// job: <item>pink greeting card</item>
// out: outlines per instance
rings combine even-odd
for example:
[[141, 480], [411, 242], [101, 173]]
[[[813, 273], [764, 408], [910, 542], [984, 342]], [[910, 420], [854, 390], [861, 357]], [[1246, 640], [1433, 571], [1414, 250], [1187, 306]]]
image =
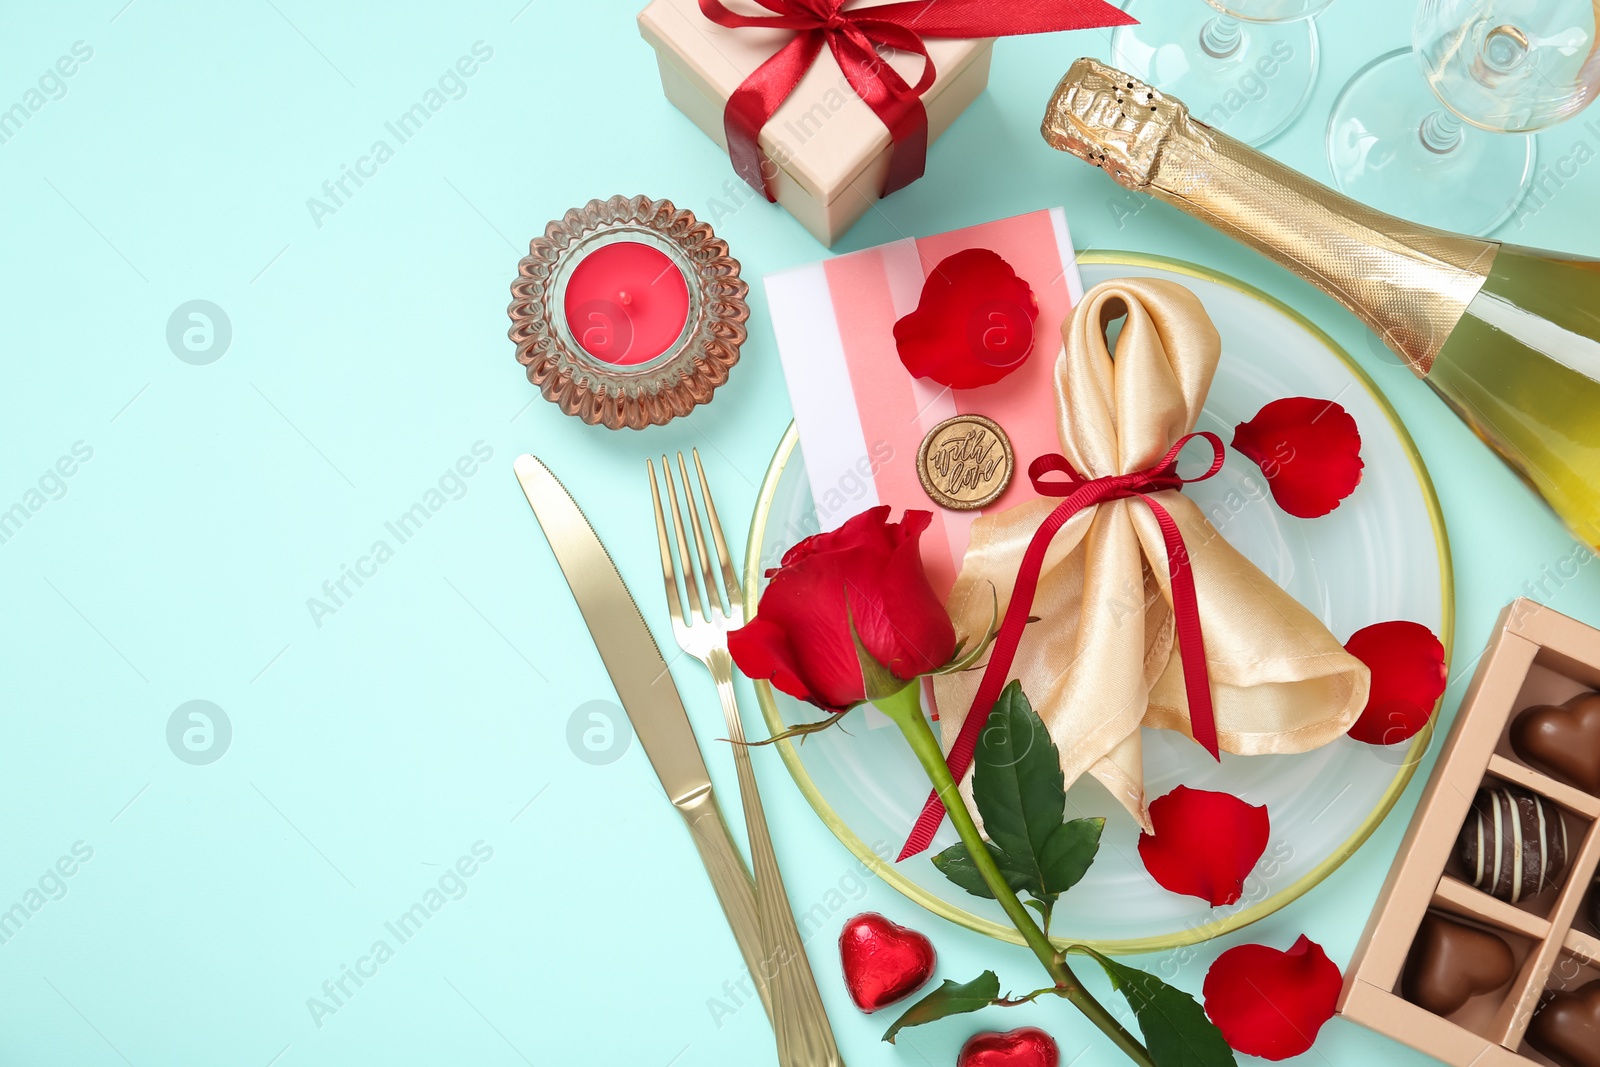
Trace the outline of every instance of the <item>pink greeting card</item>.
[[[921, 542], [934, 588], [943, 596], [953, 585], [977, 515], [1002, 510], [1034, 495], [1025, 471], [1035, 456], [1059, 451], [1053, 369], [1061, 347], [1060, 328], [1084, 292], [1063, 210], [1054, 208], [924, 238], [910, 238], [766, 276], [765, 285], [813, 496], [822, 530], [831, 530], [866, 508], [887, 503], [896, 515], [908, 508], [933, 511], [935, 518]], [[926, 276], [946, 257], [972, 247], [998, 252], [1032, 288], [1039, 304], [1033, 351], [1023, 366], [995, 385], [955, 391], [909, 374], [898, 358], [893, 332], [894, 322], [917, 308]], [[1012, 442], [1017, 470], [1007, 491], [981, 511], [953, 511], [936, 506], [924, 491], [916, 468], [921, 439], [937, 424], [959, 414], [982, 414], [1000, 424]]]

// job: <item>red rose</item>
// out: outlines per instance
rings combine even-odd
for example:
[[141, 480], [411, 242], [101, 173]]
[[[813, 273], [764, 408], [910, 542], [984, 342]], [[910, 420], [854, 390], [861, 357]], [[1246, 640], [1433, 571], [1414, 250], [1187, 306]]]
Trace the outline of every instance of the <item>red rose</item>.
[[898, 679], [908, 682], [946, 665], [955, 654], [956, 636], [950, 619], [927, 579], [918, 544], [932, 517], [928, 511], [907, 510], [900, 523], [888, 523], [889, 507], [880, 505], [852, 518], [837, 530], [809, 537], [788, 550], [779, 569], [768, 572], [770, 581], [749, 624], [729, 634], [729, 648], [735, 662], [749, 678], [770, 680], [778, 689], [830, 711], [843, 711], [867, 699], [861, 667], [849, 627], [852, 619], [863, 648]]
[[1206, 1012], [1235, 1051], [1272, 1060], [1282, 1060], [1310, 1050], [1322, 1025], [1333, 1016], [1342, 984], [1340, 972], [1321, 947], [1302, 935], [1287, 953], [1260, 945], [1242, 945], [1224, 952], [1211, 966], [1203, 985]]
[[895, 322], [894, 335], [901, 360], [911, 374], [954, 388], [967, 389], [993, 384], [1022, 366], [1033, 348], [1038, 306], [1032, 289], [998, 253], [980, 247], [958, 252], [940, 262], [926, 279], [917, 310]]

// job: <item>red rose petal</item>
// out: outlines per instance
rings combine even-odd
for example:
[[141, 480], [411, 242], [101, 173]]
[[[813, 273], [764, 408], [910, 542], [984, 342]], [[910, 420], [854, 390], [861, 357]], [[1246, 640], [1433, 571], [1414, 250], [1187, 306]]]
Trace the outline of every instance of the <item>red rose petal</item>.
[[954, 388], [969, 389], [996, 383], [1023, 365], [1033, 347], [1038, 305], [1032, 289], [1001, 256], [987, 249], [975, 248], [958, 252], [941, 261], [926, 279], [917, 310], [895, 322], [894, 335], [901, 360], [911, 374]]
[[1149, 815], [1155, 834], [1141, 834], [1138, 844], [1140, 856], [1155, 881], [1168, 891], [1200, 897], [1215, 907], [1236, 903], [1243, 893], [1243, 883], [1264, 852], [1271, 832], [1268, 811], [1264, 806], [1253, 806], [1230, 794], [1179, 787], [1149, 804]]
[[1287, 953], [1257, 944], [1238, 946], [1223, 953], [1210, 967], [1203, 988], [1206, 1011], [1234, 1051], [1271, 1060], [1280, 1060], [1302, 1054], [1312, 1048], [1321, 1026], [1333, 1016], [1342, 984], [1341, 972], [1319, 945], [1302, 935]]
[[1443, 644], [1427, 627], [1408, 621], [1390, 621], [1367, 626], [1353, 635], [1344, 648], [1368, 666], [1371, 672], [1371, 688], [1367, 705], [1348, 733], [1353, 739], [1375, 745], [1393, 745], [1410, 739], [1428, 723], [1448, 683]]
[[768, 680], [775, 688], [796, 698], [816, 704], [822, 702], [825, 698], [814, 695], [801, 674], [798, 660], [782, 628], [758, 616], [752, 619], [743, 627], [728, 634], [730, 653], [742, 672], [749, 678]]
[[1293, 516], [1310, 518], [1328, 514], [1353, 492], [1360, 481], [1364, 464], [1360, 457], [1361, 437], [1355, 421], [1343, 407], [1332, 401], [1302, 397], [1275, 400], [1261, 409], [1253, 419], [1236, 427], [1232, 446], [1259, 465], [1279, 506]]

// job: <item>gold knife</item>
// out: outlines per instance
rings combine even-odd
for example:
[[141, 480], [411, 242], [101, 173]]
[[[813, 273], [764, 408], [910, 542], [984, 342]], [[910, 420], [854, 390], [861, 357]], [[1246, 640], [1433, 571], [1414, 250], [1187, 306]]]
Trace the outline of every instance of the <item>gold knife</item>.
[[652, 635], [605, 547], [567, 490], [538, 458], [526, 453], [514, 461], [515, 474], [551, 546], [633, 728], [667, 794], [685, 820], [770, 1020], [763, 944], [751, 875], [734, 843], [715, 796], [709, 774], [672, 677]]

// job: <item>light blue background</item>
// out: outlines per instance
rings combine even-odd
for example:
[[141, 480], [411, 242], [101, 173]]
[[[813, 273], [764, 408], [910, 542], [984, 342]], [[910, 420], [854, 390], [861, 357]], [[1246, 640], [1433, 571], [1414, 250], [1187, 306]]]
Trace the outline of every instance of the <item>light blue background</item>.
[[[0, 19], [0, 107], [10, 107], [81, 40], [94, 54], [0, 149], [0, 511], [22, 500], [78, 441], [93, 453], [0, 548], [0, 909], [64, 885], [0, 947], [0, 1061], [8, 1065], [610, 1063], [657, 1067], [772, 1062], [770, 1032], [754, 1005], [718, 1023], [707, 1006], [741, 965], [688, 840], [635, 743], [608, 766], [580, 761], [566, 739], [575, 708], [614, 696], [509, 467], [519, 451], [537, 451], [576, 491], [664, 639], [642, 467], [646, 455], [698, 446], [728, 516], [744, 517], [790, 414], [759, 287], [743, 361], [711, 407], [643, 435], [588, 428], [539, 399], [514, 360], [504, 312], [517, 259], [547, 220], [595, 196], [648, 192], [709, 216], [731, 177], [726, 159], [664, 100], [631, 3], [498, 0], [452, 4], [110, 1], [8, 7]], [[1437, 481], [1455, 548], [1461, 624], [1447, 709], [1453, 710], [1500, 607], [1523, 594], [1600, 624], [1600, 568], [1438, 402], [1329, 299], [1173, 210], [1128, 199], [1097, 172], [1044, 147], [1036, 131], [1045, 98], [1073, 57], [1107, 51], [1098, 33], [1001, 41], [990, 88], [932, 151], [928, 176], [869, 215], [840, 250], [1065, 203], [1080, 247], [1142, 249], [1211, 264], [1284, 297], [1334, 334], [1377, 378], [1413, 431]], [[973, 1026], [1045, 1025], [1078, 1067], [1122, 1061], [1064, 1005], [1041, 1005], [914, 1030], [895, 1048], [845, 998], [832, 939], [845, 916], [873, 908], [934, 937], [944, 978], [995, 968], [1007, 988], [1032, 988], [1035, 961], [929, 916], [879, 883], [867, 885], [768, 751], [756, 758], [793, 902], [835, 910], [810, 948], [849, 1062], [947, 1066]], [[1420, 788], [1350, 864], [1298, 903], [1237, 938], [1285, 947], [1302, 931], [1348, 960]], [[1341, 0], [1322, 18], [1326, 64], [1308, 112], [1272, 153], [1323, 177], [1322, 126], [1337, 90], [1359, 64], [1406, 41], [1411, 4]], [[306, 205], [479, 40], [494, 51], [454, 98], [320, 226]], [[464, 888], [318, 1026], [306, 1004], [423, 895], [478, 841], [493, 850]], [[717, 226], [752, 279], [824, 254], [784, 212], [747, 199]], [[1600, 170], [1588, 168], [1505, 238], [1600, 253]], [[165, 340], [169, 315], [195, 298], [216, 302], [232, 323], [231, 347], [209, 366], [180, 362]], [[231, 747], [210, 766], [181, 762], [167, 744], [168, 717], [192, 699], [215, 701], [232, 723]], [[673, 664], [735, 821], [733, 776], [715, 700], [698, 664]], [[493, 457], [403, 546], [384, 531], [480, 441]], [[1339, 1019], [1306, 1063], [1422, 1063], [1421, 1058]], [[306, 603], [382, 537], [397, 551], [319, 627]], [[1547, 162], [1600, 139], [1580, 121], [1542, 137]], [[1220, 942], [1177, 959], [1178, 982], [1196, 991]], [[79, 841], [94, 854], [58, 883], [44, 874]], [[1575, 581], [1545, 579], [1564, 559], [1583, 562]]]

